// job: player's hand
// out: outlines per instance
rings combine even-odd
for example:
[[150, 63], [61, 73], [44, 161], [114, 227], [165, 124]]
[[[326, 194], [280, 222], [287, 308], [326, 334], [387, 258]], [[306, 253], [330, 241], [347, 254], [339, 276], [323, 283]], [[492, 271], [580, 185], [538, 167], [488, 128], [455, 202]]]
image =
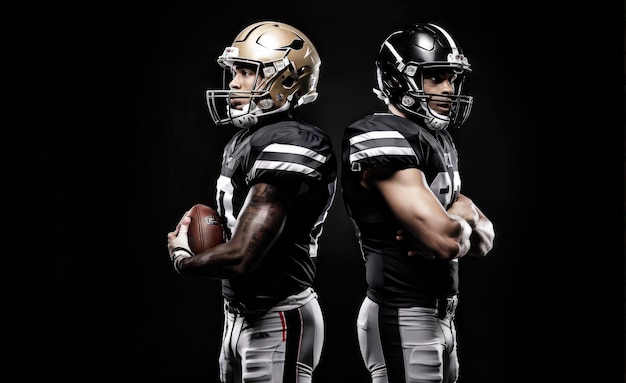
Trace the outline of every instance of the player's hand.
[[410, 258], [416, 255], [419, 255], [427, 259], [434, 259], [435, 255], [419, 242], [414, 239], [407, 231], [403, 229], [399, 229], [396, 233], [396, 240], [405, 242], [409, 248], [407, 254]]
[[180, 263], [184, 258], [188, 258], [194, 255], [190, 248], [188, 241], [188, 230], [191, 219], [188, 215], [188, 210], [180, 220], [175, 229], [167, 234], [169, 255], [174, 267], [177, 272], [180, 272]]
[[447, 211], [448, 214], [456, 215], [462, 218], [469, 224], [472, 229], [476, 228], [477, 223], [479, 219], [479, 215], [477, 210], [472, 200], [469, 198], [461, 194], [458, 198]]

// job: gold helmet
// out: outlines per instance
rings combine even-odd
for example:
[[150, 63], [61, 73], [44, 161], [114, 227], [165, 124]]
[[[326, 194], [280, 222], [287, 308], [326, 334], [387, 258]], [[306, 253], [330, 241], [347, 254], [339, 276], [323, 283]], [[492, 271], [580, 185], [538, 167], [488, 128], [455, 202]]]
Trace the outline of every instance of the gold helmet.
[[[317, 86], [321, 61], [316, 49], [309, 39], [299, 30], [285, 23], [273, 21], [265, 21], [252, 24], [241, 31], [235, 38], [231, 46], [227, 47], [217, 61], [229, 75], [234, 64], [244, 64], [253, 66], [260, 80], [256, 82], [253, 90], [249, 92], [229, 89], [226, 75], [223, 90], [207, 90], [206, 95], [208, 107], [214, 122], [218, 125], [231, 123], [240, 128], [247, 128], [257, 123], [259, 117], [289, 110], [314, 101], [317, 97]], [[240, 98], [244, 96], [249, 98], [249, 104], [242, 111], [230, 107], [230, 99], [235, 95]]]

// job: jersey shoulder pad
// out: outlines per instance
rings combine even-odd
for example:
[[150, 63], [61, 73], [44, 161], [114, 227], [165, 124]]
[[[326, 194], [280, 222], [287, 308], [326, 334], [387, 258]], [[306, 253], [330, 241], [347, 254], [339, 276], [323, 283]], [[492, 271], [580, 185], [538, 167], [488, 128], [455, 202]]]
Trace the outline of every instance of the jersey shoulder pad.
[[397, 169], [403, 169], [417, 166], [417, 159], [413, 148], [407, 138], [418, 135], [421, 128], [410, 120], [390, 114], [373, 114], [358, 120], [347, 128], [344, 135], [343, 151], [349, 151], [348, 161], [351, 169], [360, 170], [372, 167], [381, 166]]
[[334, 157], [330, 138], [323, 130], [311, 124], [290, 120], [267, 125], [252, 133], [250, 143], [251, 155], [255, 160], [248, 174], [248, 181], [267, 182], [275, 181], [279, 179], [303, 179], [308, 181], [321, 179], [325, 176], [324, 172], [334, 171]]

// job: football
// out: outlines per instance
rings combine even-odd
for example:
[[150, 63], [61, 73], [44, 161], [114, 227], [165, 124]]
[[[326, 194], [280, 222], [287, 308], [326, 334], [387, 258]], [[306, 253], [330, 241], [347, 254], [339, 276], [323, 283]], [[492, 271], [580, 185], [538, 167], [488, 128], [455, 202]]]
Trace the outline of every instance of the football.
[[215, 246], [225, 241], [224, 232], [220, 216], [216, 210], [206, 205], [200, 204], [195, 204], [190, 210], [188, 215], [191, 219], [188, 231], [188, 239], [190, 248], [194, 254], [198, 254]]

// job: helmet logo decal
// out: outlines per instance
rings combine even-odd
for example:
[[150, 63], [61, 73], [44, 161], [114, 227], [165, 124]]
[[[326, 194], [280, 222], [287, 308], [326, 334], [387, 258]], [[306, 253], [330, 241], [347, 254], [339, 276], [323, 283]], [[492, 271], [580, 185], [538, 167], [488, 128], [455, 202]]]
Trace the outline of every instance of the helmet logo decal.
[[225, 58], [234, 57], [238, 57], [239, 55], [239, 48], [230, 46], [231, 47], [226, 47], [222, 55]]
[[450, 62], [459, 63], [463, 65], [469, 65], [469, 63], [467, 59], [464, 55], [457, 52], [455, 53], [449, 53], [446, 59]]

